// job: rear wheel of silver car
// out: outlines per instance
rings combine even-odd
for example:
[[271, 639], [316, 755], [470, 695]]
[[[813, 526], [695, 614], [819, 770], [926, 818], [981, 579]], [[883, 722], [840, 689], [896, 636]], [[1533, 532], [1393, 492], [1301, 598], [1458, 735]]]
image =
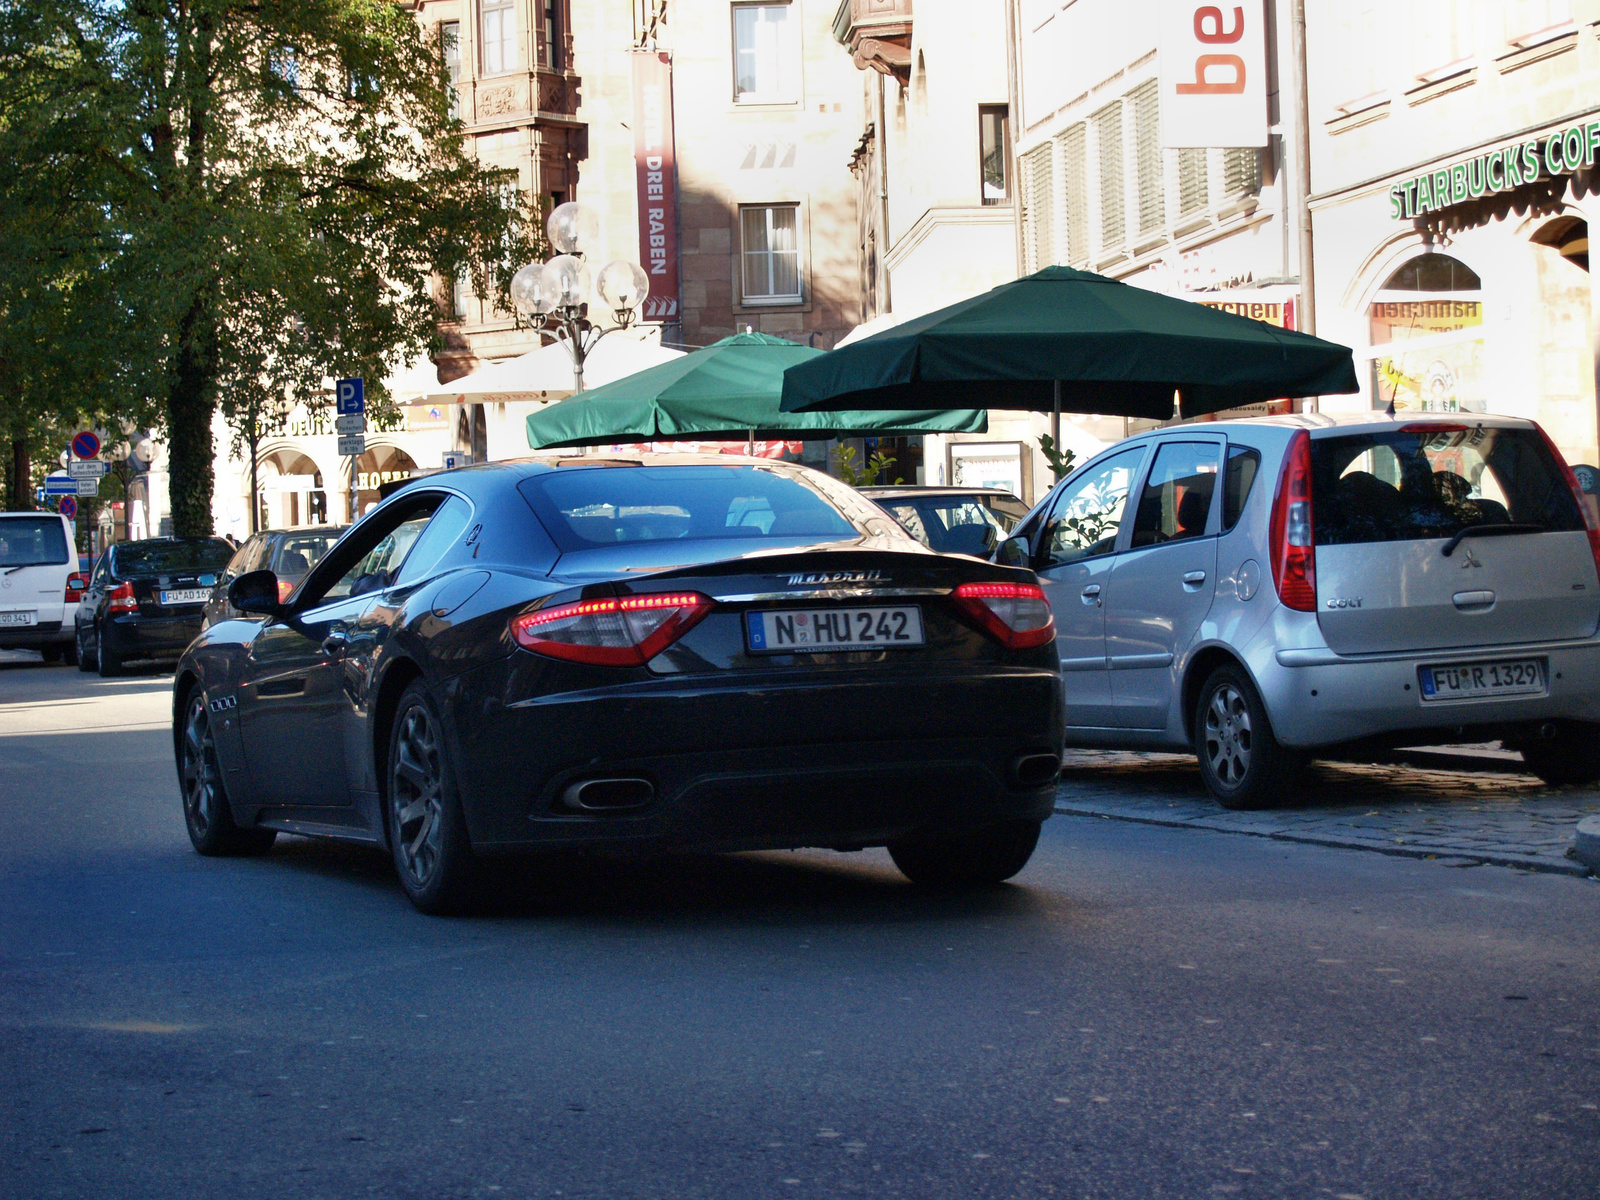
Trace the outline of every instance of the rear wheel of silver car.
[[1194, 721], [1195, 745], [1204, 784], [1222, 806], [1232, 809], [1258, 809], [1283, 803], [1304, 760], [1299, 754], [1277, 742], [1256, 688], [1242, 669], [1228, 664], [1214, 670], [1200, 690]]
[[413, 683], [400, 699], [390, 736], [385, 813], [389, 839], [399, 879], [411, 902], [422, 912], [439, 915], [462, 911], [474, 899], [480, 866], [472, 851], [457, 796], [455, 778], [438, 714], [421, 683]]
[[242, 829], [235, 824], [228, 800], [206, 698], [197, 687], [188, 698], [179, 732], [178, 767], [187, 830], [196, 852], [206, 856], [239, 856], [265, 853], [275, 843], [276, 831], [260, 829]]
[[889, 844], [887, 848], [898, 869], [917, 885], [943, 888], [993, 886], [1013, 877], [1025, 867], [1037, 845], [1042, 822], [1023, 820], [1006, 822], [978, 830], [955, 833], [924, 831]]
[[1547, 783], [1554, 785], [1585, 784], [1600, 780], [1600, 727], [1586, 722], [1566, 722], [1557, 726], [1552, 737], [1532, 737], [1514, 742], [1512, 748], [1519, 749], [1528, 768]]

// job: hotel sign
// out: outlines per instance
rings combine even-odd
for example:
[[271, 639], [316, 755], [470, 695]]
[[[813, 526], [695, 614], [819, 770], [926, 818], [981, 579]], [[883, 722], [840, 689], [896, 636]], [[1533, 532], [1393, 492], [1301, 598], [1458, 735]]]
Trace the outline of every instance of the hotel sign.
[[649, 276], [650, 290], [639, 316], [645, 321], [679, 321], [678, 223], [671, 55], [664, 52], [639, 51], [633, 53], [634, 126], [640, 251], [639, 260]]
[[1570, 126], [1547, 136], [1492, 150], [1395, 184], [1388, 190], [1394, 220], [1407, 220], [1431, 214], [1468, 201], [1511, 190], [1540, 180], [1563, 177], [1595, 163], [1600, 151], [1600, 115], [1583, 123]]

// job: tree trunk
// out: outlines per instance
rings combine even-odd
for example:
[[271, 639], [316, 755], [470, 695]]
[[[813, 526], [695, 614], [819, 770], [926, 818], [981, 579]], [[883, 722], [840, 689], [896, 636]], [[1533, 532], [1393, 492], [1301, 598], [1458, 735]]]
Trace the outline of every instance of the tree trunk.
[[14, 437], [12, 441], [12, 456], [11, 472], [12, 494], [10, 507], [17, 511], [31, 511], [34, 507], [34, 499], [31, 484], [31, 460], [26, 437]]
[[212, 388], [211, 332], [203, 301], [198, 301], [183, 319], [168, 399], [169, 499], [173, 535], [180, 537], [205, 537], [213, 535], [214, 450], [212, 424], [215, 403]]

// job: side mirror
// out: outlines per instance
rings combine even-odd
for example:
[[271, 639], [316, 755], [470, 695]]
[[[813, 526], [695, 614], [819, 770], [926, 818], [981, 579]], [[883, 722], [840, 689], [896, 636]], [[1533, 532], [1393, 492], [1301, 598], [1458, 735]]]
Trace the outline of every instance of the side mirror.
[[1031, 563], [1031, 550], [1027, 537], [1013, 537], [1000, 544], [995, 555], [996, 564], [1014, 567], [1028, 567]]
[[230, 605], [239, 612], [275, 616], [281, 611], [277, 578], [271, 570], [257, 570], [238, 576], [229, 584], [227, 594]]

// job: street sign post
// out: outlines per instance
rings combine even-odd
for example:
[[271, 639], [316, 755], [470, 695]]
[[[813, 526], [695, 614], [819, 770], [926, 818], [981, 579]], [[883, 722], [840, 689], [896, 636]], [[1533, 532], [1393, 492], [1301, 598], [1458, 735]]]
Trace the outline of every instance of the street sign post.
[[461, 451], [445, 451], [442, 456], [442, 466], [445, 471], [459, 468], [468, 464], [469, 458], [468, 453]]
[[64, 496], [59, 500], [58, 512], [69, 520], [73, 520], [77, 514], [77, 499], [73, 496]]
[[67, 464], [67, 471], [69, 476], [75, 479], [96, 479], [108, 473], [109, 464], [99, 459], [74, 459]]
[[363, 413], [350, 413], [336, 416], [335, 425], [336, 432], [341, 435], [360, 434], [366, 432], [366, 419]]
[[100, 439], [94, 432], [85, 430], [78, 433], [73, 437], [71, 444], [71, 452], [80, 459], [93, 459], [99, 454], [101, 447]]
[[336, 412], [340, 415], [364, 413], [364, 380], [359, 378], [337, 380], [336, 401]]
[[61, 473], [53, 473], [45, 478], [43, 491], [46, 496], [53, 495], [64, 496], [77, 494], [77, 480], [71, 476]]
[[337, 453], [342, 456], [359, 456], [365, 453], [365, 439], [363, 434], [340, 435], [337, 440]]

